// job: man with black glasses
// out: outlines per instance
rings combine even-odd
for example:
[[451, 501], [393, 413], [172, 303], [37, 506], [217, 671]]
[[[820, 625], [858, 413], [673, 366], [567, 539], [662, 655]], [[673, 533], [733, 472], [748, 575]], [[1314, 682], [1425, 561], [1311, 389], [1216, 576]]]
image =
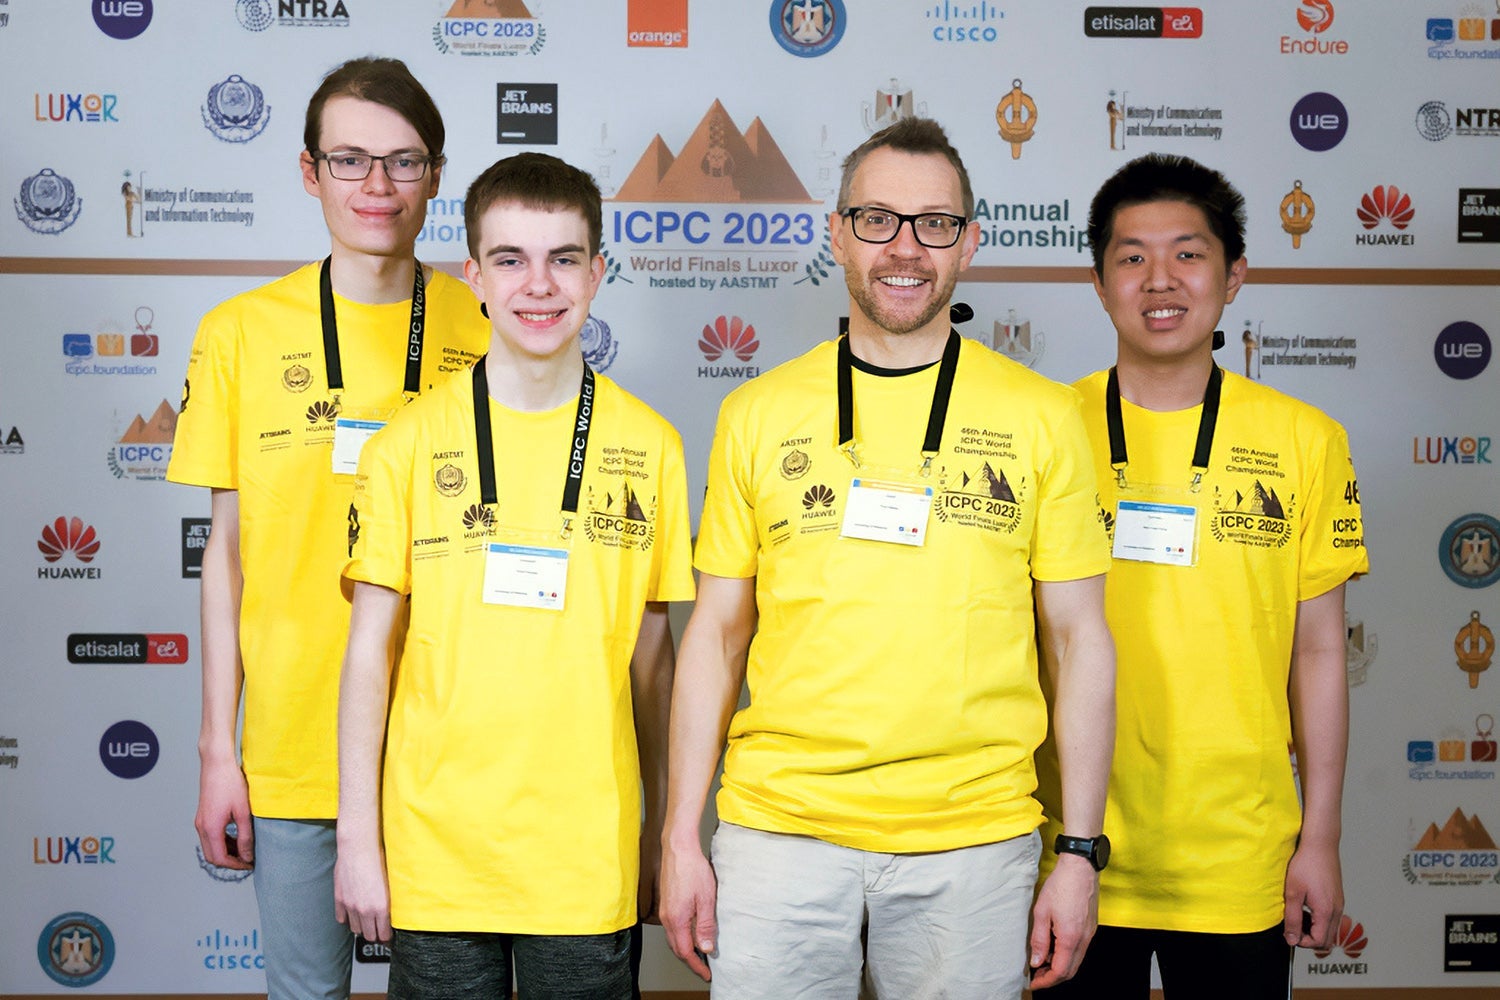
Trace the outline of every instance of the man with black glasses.
[[[880, 998], [1019, 998], [1030, 966], [1036, 986], [1061, 981], [1076, 967], [1094, 927], [1098, 875], [1109, 849], [1100, 833], [1113, 738], [1113, 649], [1103, 616], [1103, 577], [1109, 558], [1078, 396], [950, 330], [951, 293], [978, 246], [971, 187], [960, 158], [936, 122], [908, 119], [874, 135], [848, 157], [829, 237], [850, 292], [849, 336], [825, 343], [730, 394], [720, 412], [697, 551], [699, 597], [682, 643], [671, 719], [668, 812], [663, 838], [663, 920], [673, 950], [723, 998], [849, 998], [861, 985]], [[1037, 618], [1043, 656], [1059, 695], [1055, 717], [1067, 778], [1066, 855], [1033, 903], [1041, 820], [1031, 756], [1049, 727], [1038, 674]], [[710, 867], [697, 828], [727, 731], [728, 746]], [[730, 719], [748, 677], [750, 704]]]
[[[339, 671], [350, 616], [339, 578], [355, 528], [348, 512], [361, 445], [406, 401], [467, 366], [483, 352], [490, 328], [464, 284], [417, 263], [413, 248], [442, 175], [444, 126], [433, 100], [401, 61], [366, 57], [345, 63], [327, 75], [309, 102], [300, 162], [304, 188], [321, 203], [332, 244], [329, 257], [221, 304], [203, 318], [192, 349], [168, 479], [211, 488], [212, 527], [202, 570], [202, 700], [200, 789], [196, 823], [204, 858], [221, 868], [253, 869], [270, 998], [348, 997], [352, 950], [350, 931], [335, 920], [333, 884], [337, 803], [336, 721]], [[236, 726], [243, 691], [245, 725], [237, 749]]]

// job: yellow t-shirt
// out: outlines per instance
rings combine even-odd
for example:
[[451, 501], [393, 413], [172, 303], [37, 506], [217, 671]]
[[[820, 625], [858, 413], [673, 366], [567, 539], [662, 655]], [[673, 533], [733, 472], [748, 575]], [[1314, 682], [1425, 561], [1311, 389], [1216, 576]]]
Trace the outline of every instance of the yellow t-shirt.
[[[1117, 646], [1117, 739], [1104, 827], [1112, 842], [1112, 858], [1101, 878], [1101, 924], [1198, 932], [1251, 933], [1282, 922], [1284, 874], [1300, 827], [1300, 807], [1289, 754], [1292, 736], [1287, 688], [1297, 606], [1368, 570], [1354, 471], [1344, 429], [1316, 408], [1226, 371], [1209, 467], [1197, 495], [1197, 566], [1183, 567], [1116, 559], [1106, 581], [1106, 613]], [[1201, 408], [1154, 413], [1122, 400], [1131, 499], [1141, 499], [1135, 486], [1163, 485], [1174, 489], [1162, 502], [1181, 502], [1188, 485]], [[1078, 381], [1106, 510], [1113, 518], [1120, 495], [1110, 466], [1105, 404], [1106, 371]], [[1044, 780], [1050, 848], [1056, 799]]]
[[[278, 280], [225, 301], [203, 317], [192, 348], [168, 476], [174, 482], [239, 491], [240, 553], [244, 582], [240, 612], [240, 645], [245, 677], [242, 757], [254, 814], [274, 818], [333, 818], [337, 811], [336, 723], [339, 673], [350, 611], [339, 590], [339, 572], [347, 555], [347, 513], [354, 477], [332, 473], [334, 418], [394, 410], [402, 404], [411, 301], [367, 306], [335, 296], [344, 387], [336, 405], [327, 388], [319, 306], [319, 264], [314, 262]], [[488, 344], [489, 328], [466, 285], [437, 272], [428, 280], [421, 382], [424, 390], [465, 368]]]
[[[383, 828], [394, 925], [408, 930], [564, 934], [606, 934], [636, 922], [641, 790], [632, 709], [629, 666], [645, 602], [693, 599], [685, 472], [680, 437], [666, 421], [606, 378], [599, 375], [578, 509], [570, 544], [560, 538], [563, 485], [572, 444], [576, 399], [545, 413], [516, 412], [490, 401], [497, 496], [492, 531], [481, 503], [471, 377], [464, 374], [406, 409], [369, 443], [361, 457], [353, 510], [357, 525], [345, 576], [412, 595], [409, 631], [393, 687], [383, 785]], [[490, 541], [570, 549], [562, 611], [484, 604], [485, 548]]]
[[1102, 574], [1109, 562], [1077, 394], [965, 339], [938, 456], [927, 479], [917, 475], [938, 366], [898, 376], [854, 371], [854, 417], [863, 475], [879, 480], [885, 470], [935, 489], [925, 547], [840, 537], [841, 520], [855, 469], [837, 446], [836, 345], [829, 342], [739, 388], [724, 401], [717, 426], [696, 560], [699, 570], [727, 578], [755, 577], [759, 624], [747, 662], [750, 704], [732, 719], [718, 812], [723, 820], [762, 830], [812, 836], [859, 849], [897, 853], [943, 850], [1003, 840], [1030, 832], [1041, 822], [1031, 755], [1047, 730], [1046, 709], [1038, 686], [1032, 580], [1064, 581]]

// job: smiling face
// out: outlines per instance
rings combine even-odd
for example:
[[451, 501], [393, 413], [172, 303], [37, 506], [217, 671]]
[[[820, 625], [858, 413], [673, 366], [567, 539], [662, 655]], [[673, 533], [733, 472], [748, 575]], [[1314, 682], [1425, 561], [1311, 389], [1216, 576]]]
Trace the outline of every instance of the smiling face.
[[492, 204], [481, 216], [478, 235], [479, 257], [465, 262], [465, 277], [476, 296], [486, 304], [493, 330], [491, 351], [514, 359], [549, 360], [578, 349], [578, 336], [604, 273], [603, 258], [589, 255], [589, 228], [581, 213], [572, 209], [544, 210], [503, 201]]
[[[392, 182], [380, 162], [372, 164], [370, 174], [362, 180], [339, 180], [330, 175], [326, 161], [314, 161], [306, 150], [300, 158], [305, 189], [320, 200], [335, 251], [385, 257], [412, 257], [417, 236], [425, 221], [427, 201], [438, 192], [440, 166], [430, 163], [426, 175], [416, 182]], [[404, 151], [425, 157], [430, 153], [414, 128], [399, 112], [383, 105], [346, 95], [330, 98], [323, 108], [318, 146], [322, 152], [362, 152], [377, 156]]]
[[1203, 210], [1184, 201], [1164, 200], [1125, 205], [1115, 211], [1111, 237], [1102, 254], [1102, 273], [1093, 273], [1094, 288], [1117, 330], [1120, 362], [1155, 364], [1212, 357], [1212, 335], [1226, 305], [1233, 301], [1245, 276], [1246, 260], [1226, 261], [1223, 243], [1211, 230]]
[[[969, 225], [953, 248], [935, 249], [920, 245], [909, 224], [903, 224], [891, 243], [870, 244], [855, 238], [849, 220], [837, 215], [830, 216], [831, 252], [843, 269], [853, 305], [851, 324], [863, 320], [890, 334], [903, 334], [940, 327], [944, 334], [949, 329], [946, 311], [960, 272], [967, 267], [978, 245], [978, 228]], [[858, 167], [850, 181], [849, 202], [850, 206], [877, 207], [905, 214], [939, 212], [963, 216], [962, 188], [956, 169], [940, 154], [914, 154], [887, 148], [873, 149]]]

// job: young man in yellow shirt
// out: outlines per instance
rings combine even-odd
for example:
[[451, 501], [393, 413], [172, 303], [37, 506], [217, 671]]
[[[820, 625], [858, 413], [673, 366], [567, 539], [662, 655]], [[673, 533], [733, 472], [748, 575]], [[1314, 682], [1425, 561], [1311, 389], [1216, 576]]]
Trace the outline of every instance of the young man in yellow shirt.
[[[659, 838], [665, 797], [665, 738], [674, 665], [666, 602], [692, 599], [686, 482], [680, 437], [664, 419], [585, 363], [578, 338], [603, 275], [600, 193], [589, 175], [549, 155], [525, 153], [495, 163], [472, 184], [464, 207], [471, 254], [464, 272], [492, 324], [489, 352], [471, 371], [406, 408], [365, 448], [356, 484], [345, 578], [354, 603], [340, 696], [339, 914], [367, 938], [393, 941], [389, 996], [402, 1000], [508, 996], [513, 968], [522, 997], [630, 1000], [630, 927], [653, 916]], [[386, 653], [410, 607], [410, 622], [394, 682]]]
[[[339, 667], [349, 610], [338, 589], [355, 461], [363, 439], [408, 400], [462, 369], [482, 351], [488, 331], [463, 283], [418, 264], [413, 251], [443, 167], [444, 124], [432, 98], [399, 60], [364, 58], [347, 62], [328, 73], [308, 104], [300, 165], [304, 188], [320, 201], [332, 244], [328, 258], [221, 304], [204, 317], [193, 344], [168, 479], [211, 488], [212, 525], [202, 567], [202, 700], [200, 789], [196, 825], [205, 860], [223, 867], [254, 870], [269, 995], [273, 1000], [347, 997], [353, 940], [333, 916], [333, 883], [337, 781], [335, 729]], [[244, 727], [237, 747], [236, 727], [243, 692]]]
[[[1097, 864], [1113, 723], [1113, 652], [1101, 612], [1107, 552], [1078, 395], [951, 331], [952, 289], [978, 247], [972, 192], [961, 160], [936, 122], [914, 118], [877, 133], [848, 157], [829, 236], [850, 292], [849, 331], [731, 393], [720, 410], [697, 553], [701, 592], [687, 630], [672, 714], [671, 777], [663, 867], [663, 922], [674, 951], [726, 1000], [854, 997], [863, 980], [885, 1000], [1019, 998], [1030, 966], [1039, 984], [1067, 978], [1093, 931], [1097, 873], [1086, 857], [1068, 855], [1033, 901], [1041, 820], [1031, 756], [1049, 727], [1038, 679], [1037, 615], [1047, 661], [1061, 694], [1055, 717], [1068, 767], [1069, 828]], [[697, 826], [728, 731], [712, 867], [702, 853]], [[730, 719], [747, 676], [750, 704]]]
[[[1076, 978], [1038, 998], [1147, 998], [1154, 952], [1168, 999], [1281, 1000], [1288, 996], [1291, 947], [1327, 947], [1338, 927], [1343, 901], [1339, 860], [1340, 808], [1348, 719], [1345, 655], [1344, 583], [1367, 569], [1356, 478], [1344, 429], [1317, 409], [1215, 365], [1218, 321], [1245, 281], [1244, 200], [1222, 175], [1186, 158], [1155, 154], [1130, 162], [1107, 181], [1093, 200], [1089, 221], [1096, 291], [1117, 333], [1117, 365], [1078, 382], [1114, 543], [1105, 607], [1118, 655], [1118, 732], [1104, 825], [1114, 844], [1113, 860], [1101, 877], [1100, 928]], [[1067, 816], [1050, 797], [1049, 817]]]

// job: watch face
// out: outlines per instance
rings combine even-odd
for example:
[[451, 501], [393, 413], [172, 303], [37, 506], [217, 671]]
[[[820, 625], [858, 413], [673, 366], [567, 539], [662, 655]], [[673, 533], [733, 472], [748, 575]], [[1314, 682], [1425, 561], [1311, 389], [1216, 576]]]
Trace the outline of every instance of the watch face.
[[1102, 834], [1094, 841], [1094, 857], [1091, 859], [1096, 870], [1103, 870], [1107, 865], [1110, 858], [1111, 846], [1108, 837]]

